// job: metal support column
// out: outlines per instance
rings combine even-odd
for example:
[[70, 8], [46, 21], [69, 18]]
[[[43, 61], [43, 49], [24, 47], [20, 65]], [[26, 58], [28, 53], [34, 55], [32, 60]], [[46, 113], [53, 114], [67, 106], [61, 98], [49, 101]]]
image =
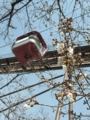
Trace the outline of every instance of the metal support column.
[[63, 101], [63, 97], [58, 104], [58, 106], [56, 114], [55, 120], [60, 120], [60, 116], [62, 111]]
[[[73, 120], [73, 103], [69, 102], [69, 120]], [[70, 82], [72, 79], [72, 75], [69, 75], [68, 77]]]
[[[56, 115], [55, 120], [60, 120], [60, 116], [62, 111], [63, 101], [63, 96], [58, 104]], [[67, 73], [68, 72], [66, 72], [63, 80], [64, 82], [67, 77]]]
[[69, 101], [69, 120], [73, 120], [73, 103], [70, 103]]

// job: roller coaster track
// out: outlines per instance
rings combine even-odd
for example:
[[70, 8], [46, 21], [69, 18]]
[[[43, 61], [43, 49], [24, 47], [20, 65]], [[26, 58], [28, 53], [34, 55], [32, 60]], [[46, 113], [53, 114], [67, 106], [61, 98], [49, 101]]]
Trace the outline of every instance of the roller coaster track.
[[[62, 69], [62, 67], [57, 65], [57, 60], [59, 56], [63, 56], [59, 54], [58, 54], [56, 50], [52, 51], [47, 51], [47, 52], [43, 58], [42, 60], [36, 61], [30, 61], [30, 64], [28, 64], [25, 66], [21, 66], [16, 57], [13, 57], [0, 59], [0, 74], [5, 74], [16, 73], [27, 72], [31, 73], [38, 72], [42, 71], [40, 72], [51, 70], [57, 70]], [[75, 66], [82, 67], [90, 67], [90, 46], [88, 45], [89, 46], [85, 46], [75, 47], [74, 52], [74, 54], [80, 53], [82, 54], [81, 57], [83, 60], [84, 61], [80, 64], [79, 64]]]

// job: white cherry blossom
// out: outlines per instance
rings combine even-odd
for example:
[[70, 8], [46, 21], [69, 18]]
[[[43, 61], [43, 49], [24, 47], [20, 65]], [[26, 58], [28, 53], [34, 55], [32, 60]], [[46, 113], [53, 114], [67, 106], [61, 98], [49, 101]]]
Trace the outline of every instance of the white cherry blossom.
[[58, 57], [58, 65], [62, 65], [63, 63], [63, 58], [62, 57]]
[[90, 43], [90, 37], [87, 37], [86, 39], [87, 43]]
[[73, 57], [74, 51], [74, 50], [70, 45], [68, 49], [67, 48], [68, 52], [68, 57]]
[[30, 108], [30, 105], [26, 103], [25, 102], [24, 107], [29, 108]]
[[74, 102], [73, 94], [72, 93], [68, 93], [67, 96], [70, 102]]
[[62, 65], [63, 70], [66, 72], [67, 72], [67, 66], [66, 65]]
[[79, 73], [79, 78], [83, 80], [87, 77], [87, 74], [83, 73], [85, 74], [81, 73]]
[[58, 54], [62, 54], [64, 51], [64, 43], [57, 43], [57, 46], [56, 46]]

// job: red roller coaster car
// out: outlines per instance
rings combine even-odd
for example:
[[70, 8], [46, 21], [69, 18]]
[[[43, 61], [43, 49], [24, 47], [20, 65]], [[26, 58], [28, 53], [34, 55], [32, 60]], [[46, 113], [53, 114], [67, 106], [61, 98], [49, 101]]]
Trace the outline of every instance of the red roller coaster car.
[[35, 31], [31, 31], [33, 32], [30, 32], [21, 36], [17, 38], [16, 42], [13, 44], [12, 49], [13, 52], [20, 63], [21, 65], [25, 65], [26, 64], [30, 61], [34, 60], [38, 60], [42, 58], [46, 52], [47, 45], [46, 44], [44, 41], [44, 40], [39, 32]]

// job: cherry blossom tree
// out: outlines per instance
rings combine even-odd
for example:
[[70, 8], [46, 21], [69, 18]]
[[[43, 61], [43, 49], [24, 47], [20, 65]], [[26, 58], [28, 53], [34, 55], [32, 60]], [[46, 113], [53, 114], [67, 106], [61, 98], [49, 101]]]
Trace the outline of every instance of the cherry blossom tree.
[[[88, 68], [90, 65], [90, 27], [89, 19], [90, 15], [90, 0], [69, 0], [71, 1], [65, 0], [35, 0], [37, 1], [31, 0], [0, 0], [0, 11], [1, 9], [0, 18], [0, 33], [1, 41], [5, 45], [0, 47], [6, 50], [8, 45], [11, 52], [11, 45], [15, 42], [17, 37], [30, 31], [36, 30], [36, 31], [40, 32], [48, 46], [47, 51], [54, 51], [58, 55], [54, 55], [56, 62], [55, 66], [63, 68], [56, 70], [49, 70], [50, 64], [48, 63], [49, 59], [45, 59], [45, 63], [43, 63], [44, 59], [37, 61], [40, 68], [43, 66], [47, 69], [44, 71], [37, 72], [35, 68], [33, 63], [30, 63], [30, 67], [32, 67], [34, 73], [26, 72], [19, 73], [15, 73], [11, 74], [9, 70], [11, 65], [8, 65], [7, 74], [8, 75], [4, 75], [5, 68], [1, 66], [2, 74], [0, 77], [0, 104], [1, 102], [0, 110], [1, 118], [8, 120], [16, 119], [21, 120], [50, 120], [54, 119], [56, 113], [57, 107], [57, 102], [59, 102], [62, 107], [62, 111], [60, 115], [65, 117], [61, 119], [68, 119], [66, 118], [69, 113], [65, 106], [71, 103], [74, 103], [76, 107], [78, 101], [84, 102], [81, 105], [84, 106], [86, 112], [90, 110], [90, 94], [89, 89], [90, 81], [89, 83], [90, 77], [90, 69]], [[79, 119], [83, 119], [84, 116], [85, 119], [89, 119], [90, 115], [83, 112], [79, 113], [73, 110], [70, 114], [74, 115], [73, 116], [73, 120]], [[18, 67], [14, 63], [14, 68], [17, 72]], [[49, 92], [50, 99], [46, 94], [48, 92]], [[44, 97], [44, 102], [43, 100]], [[54, 104], [49, 104], [52, 103]]]

